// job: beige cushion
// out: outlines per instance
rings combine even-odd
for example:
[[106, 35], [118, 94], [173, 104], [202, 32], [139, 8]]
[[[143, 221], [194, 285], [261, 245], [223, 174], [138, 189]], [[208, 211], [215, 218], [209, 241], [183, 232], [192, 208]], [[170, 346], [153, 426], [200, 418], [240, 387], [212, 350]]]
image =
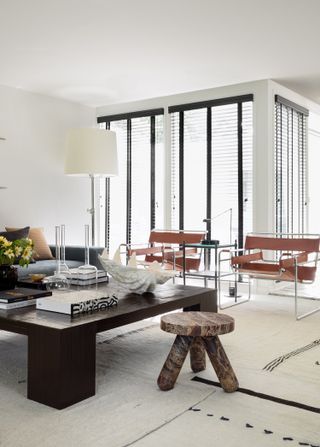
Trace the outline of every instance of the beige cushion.
[[[36, 260], [41, 260], [54, 259], [51, 252], [50, 247], [49, 247], [44, 234], [43, 228], [30, 228], [29, 233], [29, 238], [33, 241], [34, 245], [34, 249], [33, 258]], [[7, 227], [6, 228], [7, 231], [13, 231], [17, 230], [17, 228]]]

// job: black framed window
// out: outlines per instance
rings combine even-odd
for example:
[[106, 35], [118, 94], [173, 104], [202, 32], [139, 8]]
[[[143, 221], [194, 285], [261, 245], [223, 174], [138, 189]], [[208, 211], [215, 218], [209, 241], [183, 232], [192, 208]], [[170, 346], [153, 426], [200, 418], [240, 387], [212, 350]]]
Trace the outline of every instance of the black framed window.
[[148, 239], [150, 230], [157, 226], [162, 227], [164, 218], [163, 190], [164, 168], [163, 123], [163, 108], [127, 114], [99, 117], [100, 127], [115, 131], [117, 135], [117, 141], [119, 165], [119, 176], [105, 181], [105, 217], [101, 224], [105, 232], [105, 245], [110, 251], [114, 251], [120, 243], [134, 244], [145, 243]]
[[252, 218], [253, 146], [252, 133], [253, 95], [245, 95], [238, 97], [234, 97], [169, 107], [171, 115], [171, 166], [172, 206], [171, 223], [173, 228], [200, 230], [204, 228], [203, 218], [214, 219], [206, 224], [209, 237], [225, 243], [230, 240], [229, 215], [229, 210], [232, 210], [232, 224], [231, 239], [237, 239], [240, 247], [242, 247], [244, 234], [252, 230]]
[[307, 133], [307, 124], [308, 110], [276, 94], [275, 99], [275, 205], [275, 230], [279, 233], [304, 233], [306, 229], [307, 206], [306, 191]]

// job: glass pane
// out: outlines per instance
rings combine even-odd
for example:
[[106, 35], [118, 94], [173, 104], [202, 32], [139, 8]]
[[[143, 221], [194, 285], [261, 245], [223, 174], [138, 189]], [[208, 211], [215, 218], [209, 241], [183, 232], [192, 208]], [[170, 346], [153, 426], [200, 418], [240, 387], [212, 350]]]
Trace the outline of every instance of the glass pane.
[[216, 106], [212, 108], [212, 219], [212, 239], [216, 239], [223, 243], [230, 243], [230, 210], [232, 210], [231, 242], [238, 238], [238, 134], [237, 123], [238, 123], [237, 110], [238, 104], [229, 104], [231, 105]]
[[318, 196], [319, 192], [319, 185], [318, 181], [320, 161], [320, 115], [317, 115], [311, 111], [309, 118], [308, 143], [308, 161], [309, 183], [309, 195], [310, 199], [309, 212], [309, 226], [308, 231], [311, 233], [320, 234], [320, 215], [319, 200]]
[[282, 107], [281, 136], [282, 134], [281, 149], [282, 153], [281, 160], [281, 179], [280, 179], [282, 187], [281, 202], [281, 221], [282, 225], [280, 229], [280, 232], [286, 233], [290, 232], [288, 218], [289, 220], [289, 210], [288, 206], [289, 202], [289, 183], [290, 179], [288, 175], [289, 171], [289, 164], [290, 160], [289, 153], [289, 141], [288, 136], [289, 116], [288, 111], [286, 107]]
[[242, 126], [243, 148], [243, 197], [244, 201], [243, 205], [244, 221], [244, 237], [247, 233], [252, 232], [252, 226], [253, 212], [252, 208], [253, 202], [253, 102], [247, 102], [242, 104]]
[[179, 229], [179, 113], [177, 112], [171, 114], [171, 229]]
[[150, 203], [151, 197], [151, 169], [150, 126], [150, 117], [136, 118], [131, 120], [132, 126], [132, 196], [131, 229], [131, 244], [141, 244], [147, 242], [149, 237], [150, 231], [151, 207]]
[[291, 209], [291, 220], [290, 231], [296, 233], [300, 233], [300, 219], [301, 215], [300, 192], [302, 185], [300, 185], [300, 149], [299, 126], [299, 114], [293, 111], [291, 119], [292, 133], [291, 163], [291, 195], [290, 199]]
[[291, 107], [276, 103], [275, 128], [275, 170], [276, 180], [275, 184], [276, 198], [276, 231], [284, 233], [299, 233], [305, 231], [306, 221], [306, 133], [307, 124], [305, 116]]
[[164, 137], [164, 115], [160, 115], [155, 117], [155, 228], [164, 229], [165, 227], [164, 217], [165, 213], [165, 160]]
[[119, 168], [119, 175], [110, 179], [110, 252], [112, 255], [121, 243], [126, 243], [126, 201], [127, 179], [127, 120], [122, 120], [120, 121], [114, 121], [110, 123], [110, 130], [115, 131], [117, 135], [117, 144]]
[[206, 217], [206, 194], [207, 182], [206, 177], [207, 155], [207, 109], [198, 109], [184, 112], [184, 229], [189, 230], [204, 230], [205, 228], [203, 221]]

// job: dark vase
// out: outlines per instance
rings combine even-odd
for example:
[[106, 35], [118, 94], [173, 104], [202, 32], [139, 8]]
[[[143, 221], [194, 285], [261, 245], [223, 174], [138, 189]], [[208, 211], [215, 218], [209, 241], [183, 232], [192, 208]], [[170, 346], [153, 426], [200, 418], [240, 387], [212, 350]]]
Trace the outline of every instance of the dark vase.
[[8, 265], [0, 265], [0, 290], [7, 290], [14, 289], [16, 285], [18, 278], [17, 270], [15, 267]]

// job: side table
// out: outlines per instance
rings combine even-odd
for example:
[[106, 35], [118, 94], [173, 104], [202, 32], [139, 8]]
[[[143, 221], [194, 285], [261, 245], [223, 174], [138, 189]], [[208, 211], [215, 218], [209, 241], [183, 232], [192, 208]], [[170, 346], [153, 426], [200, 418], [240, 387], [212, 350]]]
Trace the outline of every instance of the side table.
[[[204, 286], [207, 287], [209, 279], [213, 279], [215, 284], [214, 288], [218, 291], [218, 280], [223, 276], [227, 276], [231, 273], [219, 273], [218, 268], [218, 254], [219, 250], [224, 249], [231, 248], [237, 249], [237, 245], [236, 240], [234, 244], [221, 244], [216, 243], [210, 244], [205, 244], [201, 243], [193, 244], [188, 243], [183, 244], [183, 280], [184, 286], [186, 283], [186, 276], [191, 277], [199, 277], [204, 279]], [[196, 272], [186, 272], [186, 265], [185, 258], [186, 248], [195, 248], [200, 249], [204, 251], [204, 270]], [[212, 249], [214, 252], [214, 270], [210, 270], [210, 252]]]

